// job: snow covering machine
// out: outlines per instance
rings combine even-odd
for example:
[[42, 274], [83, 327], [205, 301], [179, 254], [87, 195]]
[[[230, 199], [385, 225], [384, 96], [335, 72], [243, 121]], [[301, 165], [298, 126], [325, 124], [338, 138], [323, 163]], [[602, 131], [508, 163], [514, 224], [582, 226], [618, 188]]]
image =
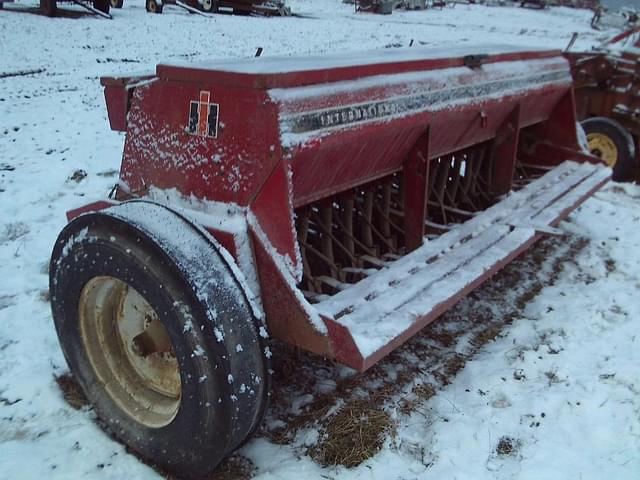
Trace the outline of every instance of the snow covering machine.
[[409, 49], [319, 57], [261, 58], [187, 65], [160, 64], [149, 76], [102, 78], [112, 129], [127, 132], [119, 181], [111, 198], [67, 212], [70, 221], [54, 244], [50, 272], [52, 310], [61, 345], [72, 371], [107, 428], [146, 459], [182, 476], [199, 479], [258, 429], [268, 398], [272, 338], [364, 371], [403, 343], [544, 235], [557, 233], [556, 224], [609, 179], [610, 170], [579, 147], [569, 64], [559, 51], [534, 51], [500, 45], [441, 50]]

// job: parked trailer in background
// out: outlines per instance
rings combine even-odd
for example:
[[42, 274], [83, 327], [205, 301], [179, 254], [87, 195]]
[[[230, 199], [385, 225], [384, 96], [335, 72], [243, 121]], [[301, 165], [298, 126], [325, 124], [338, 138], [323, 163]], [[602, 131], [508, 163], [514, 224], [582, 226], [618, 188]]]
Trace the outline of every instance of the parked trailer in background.
[[597, 30], [612, 29], [618, 29], [622, 30], [631, 28], [638, 23], [638, 13], [637, 9], [631, 8], [609, 9], [601, 6], [594, 10], [594, 15], [591, 20], [591, 27]]
[[[221, 11], [233, 12], [235, 14], [248, 14], [255, 13], [270, 16], [286, 16], [291, 15], [291, 11], [285, 4], [284, 0], [187, 0], [183, 1], [179, 0], [145, 0], [145, 6], [147, 11], [151, 13], [162, 13], [165, 5], [176, 5], [191, 11], [195, 13], [199, 12], [208, 13], [217, 13]], [[124, 0], [111, 0], [112, 4], [116, 3], [122, 6]]]
[[[110, 18], [109, 12], [111, 3], [111, 0], [87, 0], [89, 1], [81, 0], [40, 0], [40, 10], [44, 12], [48, 16], [56, 16], [58, 12], [58, 3], [62, 2], [71, 3], [78, 5], [93, 13], [103, 17]], [[14, 3], [14, 0], [0, 0], [0, 9], [4, 9], [4, 3]]]
[[[291, 15], [290, 8], [286, 6], [284, 0], [156, 0], [145, 0], [145, 7], [148, 12], [161, 14], [165, 5], [176, 5], [195, 13], [216, 13], [220, 11], [225, 11], [245, 15], [254, 13], [269, 16], [286, 16]], [[50, 16], [56, 16], [58, 11], [57, 4], [61, 1], [76, 4], [96, 14], [109, 18], [110, 8], [122, 8], [125, 0], [40, 0], [40, 9]], [[0, 10], [4, 3], [10, 3], [15, 0], [0, 0]]]
[[608, 180], [610, 172], [598, 158], [583, 153], [579, 146], [569, 64], [559, 51], [535, 51], [505, 46], [479, 46], [444, 50], [408, 49], [319, 57], [264, 58], [185, 65], [162, 64], [146, 77], [103, 77], [111, 128], [127, 132], [120, 175], [114, 197], [68, 211], [69, 222], [55, 243], [50, 266], [51, 305], [59, 339], [70, 368], [108, 430], [150, 462], [188, 478], [202, 478], [259, 427], [267, 402], [272, 338], [336, 360], [359, 371], [367, 370], [546, 234], [557, 233], [555, 225]]
[[616, 36], [601, 45], [598, 49], [588, 52], [570, 52], [564, 53], [571, 63], [575, 94], [577, 115], [585, 131], [590, 151], [604, 160], [613, 170], [613, 179], [623, 181], [638, 179], [640, 164], [638, 159], [640, 131], [640, 27], [635, 27]]

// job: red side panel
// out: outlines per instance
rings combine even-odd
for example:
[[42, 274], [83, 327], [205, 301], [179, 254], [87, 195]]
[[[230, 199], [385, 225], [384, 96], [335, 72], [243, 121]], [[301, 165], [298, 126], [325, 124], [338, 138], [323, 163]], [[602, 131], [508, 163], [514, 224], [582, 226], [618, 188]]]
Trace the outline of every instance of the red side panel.
[[111, 85], [105, 86], [104, 93], [105, 99], [107, 106], [110, 128], [115, 131], [126, 131], [129, 94], [125, 86], [118, 86]]
[[301, 347], [314, 353], [326, 356], [333, 356], [333, 350], [328, 336], [313, 326], [298, 297], [293, 292], [289, 283], [275, 264], [271, 253], [265, 248], [258, 235], [252, 232], [253, 245], [262, 293], [263, 308], [267, 314], [267, 324], [271, 336], [287, 343]]
[[293, 208], [290, 196], [291, 187], [285, 161], [281, 161], [273, 171], [260, 191], [251, 204], [250, 209], [254, 214], [260, 226], [278, 253], [289, 260], [288, 264], [293, 267], [292, 276], [299, 281], [297, 272], [301, 272], [302, 267], [299, 263], [299, 256], [295, 231]]
[[161, 79], [148, 85], [136, 88], [131, 102], [121, 175], [121, 179], [135, 195], [144, 195], [151, 186], [161, 189], [176, 189], [185, 196], [194, 196], [199, 199], [248, 205], [277, 163], [279, 152], [276, 112], [263, 91], [223, 88], [216, 85], [166, 81]]

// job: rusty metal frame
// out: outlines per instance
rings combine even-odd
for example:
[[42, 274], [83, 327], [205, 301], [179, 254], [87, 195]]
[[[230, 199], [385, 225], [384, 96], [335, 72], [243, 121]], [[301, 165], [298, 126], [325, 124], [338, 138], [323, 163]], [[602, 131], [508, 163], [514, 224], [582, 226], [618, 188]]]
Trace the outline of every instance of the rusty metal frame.
[[303, 266], [302, 292], [311, 303], [319, 301], [374, 273], [396, 259], [422, 245], [425, 235], [438, 235], [467, 220], [494, 203], [497, 197], [491, 177], [492, 169], [499, 169], [496, 163], [507, 163], [511, 178], [515, 169], [515, 154], [517, 142], [519, 109], [517, 107], [505, 122], [504, 133], [494, 142], [487, 142], [429, 160], [429, 130], [424, 132], [406, 157], [402, 170], [378, 180], [296, 209], [296, 228]]

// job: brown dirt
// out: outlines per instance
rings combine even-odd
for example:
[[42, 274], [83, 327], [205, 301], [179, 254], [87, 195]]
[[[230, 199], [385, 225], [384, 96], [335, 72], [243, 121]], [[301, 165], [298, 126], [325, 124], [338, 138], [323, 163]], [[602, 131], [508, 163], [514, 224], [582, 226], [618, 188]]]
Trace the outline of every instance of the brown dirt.
[[76, 381], [70, 373], [69, 373], [54, 377], [58, 385], [62, 392], [64, 398], [70, 406], [77, 410], [82, 408], [88, 405], [87, 399]]
[[239, 454], [235, 454], [225, 459], [219, 466], [218, 466], [213, 474], [209, 476], [207, 480], [248, 480], [254, 476], [255, 466], [249, 459]]
[[504, 456], [509, 456], [516, 455], [521, 447], [521, 443], [520, 440], [512, 438], [513, 437], [504, 436], [500, 438], [500, 439], [496, 448], [496, 454]]
[[74, 171], [74, 173], [70, 176], [68, 180], [73, 181], [77, 183], [79, 183], [83, 180], [88, 176], [87, 172], [81, 169]]

